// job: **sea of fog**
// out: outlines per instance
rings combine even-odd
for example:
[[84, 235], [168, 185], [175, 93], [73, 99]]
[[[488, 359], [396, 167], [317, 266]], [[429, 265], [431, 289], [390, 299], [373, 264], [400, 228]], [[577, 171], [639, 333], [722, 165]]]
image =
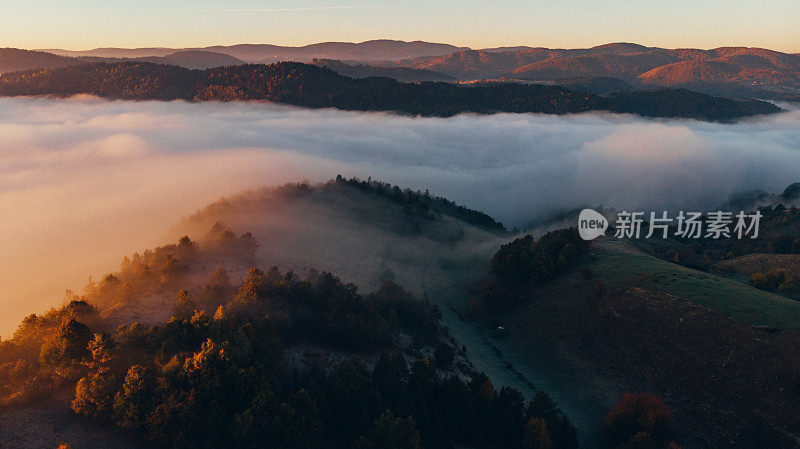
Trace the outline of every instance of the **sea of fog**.
[[718, 205], [735, 192], [752, 189], [777, 191], [800, 179], [800, 110], [731, 124], [721, 124], [684, 120], [650, 120], [627, 115], [587, 114], [565, 116], [500, 114], [491, 116], [464, 115], [452, 118], [414, 118], [385, 114], [302, 109], [259, 103], [112, 102], [84, 97], [65, 100], [33, 98], [0, 98], [0, 305], [0, 335], [8, 337], [23, 316], [60, 303], [65, 288], [79, 289], [93, 273], [96, 277], [116, 269], [121, 256], [161, 244], [168, 230], [183, 217], [214, 200], [253, 187], [300, 181], [325, 181], [339, 174], [384, 180], [405, 187], [426, 190], [490, 214], [510, 226], [522, 226], [575, 207], [598, 204], [630, 209], [702, 209]]

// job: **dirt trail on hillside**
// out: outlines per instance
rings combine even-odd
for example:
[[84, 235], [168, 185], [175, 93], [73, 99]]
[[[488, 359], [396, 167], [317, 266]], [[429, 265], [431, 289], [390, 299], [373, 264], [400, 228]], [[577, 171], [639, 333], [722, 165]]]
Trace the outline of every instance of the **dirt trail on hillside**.
[[600, 447], [600, 435], [605, 414], [611, 406], [601, 384], [592, 382], [586, 375], [581, 379], [570, 378], [565, 370], [557, 366], [550, 366], [534, 360], [528, 355], [512, 349], [513, 335], [503, 339], [494, 338], [490, 329], [483, 329], [480, 323], [467, 319], [468, 293], [451, 285], [447, 293], [438, 296], [443, 315], [442, 321], [456, 341], [458, 345], [466, 347], [468, 357], [477, 371], [481, 371], [489, 376], [496, 389], [506, 386], [516, 389], [525, 396], [526, 400], [530, 400], [537, 391], [543, 390], [547, 392], [576, 428], [583, 448], [594, 449]]

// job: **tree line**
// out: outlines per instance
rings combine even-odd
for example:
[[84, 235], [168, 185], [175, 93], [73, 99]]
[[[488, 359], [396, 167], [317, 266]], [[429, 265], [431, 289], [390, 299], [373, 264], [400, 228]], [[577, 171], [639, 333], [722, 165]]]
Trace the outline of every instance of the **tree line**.
[[174, 66], [131, 61], [112, 63], [95, 63], [10, 73], [0, 76], [0, 96], [49, 95], [64, 97], [79, 94], [88, 94], [117, 99], [206, 101], [263, 100], [306, 107], [364, 111], [392, 111], [414, 115], [447, 117], [462, 113], [495, 113], [499, 112], [563, 114], [597, 110], [639, 114], [647, 116], [697, 118], [707, 120], [729, 120], [745, 116], [778, 112], [780, 108], [766, 102], [751, 100], [733, 100], [677, 89], [663, 89], [648, 91], [617, 92], [609, 97], [540, 84], [494, 83], [477, 83], [467, 86], [442, 82], [403, 83], [386, 77], [374, 77], [355, 79], [340, 75], [327, 68], [295, 62], [283, 62], [269, 65], [249, 64], [200, 70], [191, 70]]

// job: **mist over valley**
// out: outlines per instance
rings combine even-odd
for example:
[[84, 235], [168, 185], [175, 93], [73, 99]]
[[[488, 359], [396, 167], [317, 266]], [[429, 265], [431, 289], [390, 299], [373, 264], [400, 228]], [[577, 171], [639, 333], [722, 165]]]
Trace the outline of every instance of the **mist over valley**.
[[[800, 110], [734, 124], [642, 119], [632, 116], [595, 113], [563, 116], [503, 114], [491, 116], [462, 115], [448, 119], [402, 117], [389, 114], [312, 110], [265, 104], [104, 101], [87, 96], [65, 100], [18, 98], [0, 100], [4, 115], [0, 127], [4, 136], [0, 201], [4, 210], [14, 211], [3, 222], [2, 236], [6, 255], [2, 275], [3, 295], [11, 299], [3, 334], [7, 335], [34, 303], [42, 307], [57, 304], [65, 288], [78, 288], [90, 273], [99, 276], [115, 267], [119, 257], [163, 242], [169, 230], [183, 218], [221, 197], [253, 188], [301, 181], [324, 182], [339, 174], [383, 180], [416, 190], [426, 190], [495, 217], [510, 229], [535, 225], [558, 213], [587, 205], [646, 210], [707, 209], [724, 203], [731, 194], [754, 189], [778, 191], [795, 180], [800, 161]], [[36, 273], [50, 269], [48, 285], [38, 284]]]

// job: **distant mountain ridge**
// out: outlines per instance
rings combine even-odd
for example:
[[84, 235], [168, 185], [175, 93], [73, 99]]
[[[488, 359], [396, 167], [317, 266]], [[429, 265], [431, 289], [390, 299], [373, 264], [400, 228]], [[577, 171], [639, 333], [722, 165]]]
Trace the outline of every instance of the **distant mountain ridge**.
[[584, 49], [517, 48], [513, 50], [497, 49], [463, 51], [443, 56], [404, 61], [399, 64], [441, 72], [460, 79], [490, 78], [495, 79], [551, 80], [578, 77], [594, 77], [617, 78], [639, 88], [650, 86], [687, 88], [706, 93], [734, 96], [746, 96], [800, 101], [800, 55], [784, 53], [766, 49], [741, 47], [722, 47], [710, 50], [688, 49], [665, 49], [626, 43], [615, 43]]
[[229, 46], [212, 46], [200, 48], [185, 48], [181, 49], [155, 48], [128, 49], [116, 48], [101, 48], [83, 51], [75, 51], [55, 49], [43, 50], [55, 54], [72, 57], [87, 56], [125, 58], [136, 58], [148, 56], [163, 56], [180, 51], [193, 50], [207, 51], [227, 54], [246, 62], [259, 63], [287, 61], [308, 62], [316, 58], [362, 61], [389, 61], [442, 55], [468, 49], [448, 44], [434, 43], [419, 41], [410, 42], [390, 40], [372, 40], [359, 43], [341, 42], [327, 42], [295, 47], [266, 44], [241, 44]]
[[322, 59], [313, 59], [312, 64], [322, 67], [328, 68], [342, 75], [353, 78], [386, 77], [394, 79], [401, 82], [423, 82], [427, 81], [440, 82], [450, 82], [457, 80], [449, 75], [429, 70], [405, 67], [392, 67], [374, 66], [348, 62], [346, 61]]
[[[622, 42], [580, 49], [556, 49], [522, 46], [501, 47], [478, 50], [446, 44], [417, 41], [373, 40], [359, 43], [331, 42], [292, 47], [263, 44], [246, 44], [186, 49], [175, 49], [159, 47], [134, 49], [102, 48], [85, 51], [52, 50], [51, 60], [45, 61], [40, 51], [38, 57], [12, 64], [0, 58], [0, 71], [8, 71], [69, 65], [75, 61], [100, 61], [113, 62], [121, 58], [176, 65], [187, 68], [198, 69], [246, 63], [271, 63], [284, 61], [309, 62], [325, 60], [325, 65], [348, 77], [387, 76], [403, 82], [432, 81], [472, 82], [478, 80], [538, 82], [543, 84], [564, 85], [578, 90], [588, 86], [603, 86], [603, 89], [589, 88], [586, 92], [602, 92], [615, 86], [637, 89], [663, 87], [692, 89], [706, 94], [791, 101], [800, 101], [800, 54], [784, 53], [760, 48], [738, 47], [723, 47], [707, 50], [687, 48], [669, 49]], [[587, 80], [583, 84], [566, 81], [576, 79]], [[190, 53], [196, 57], [176, 58]]]
[[[205, 69], [218, 67], [245, 64], [242, 60], [226, 54], [207, 51], [191, 50], [180, 51], [162, 56], [149, 56], [133, 58], [122, 58], [122, 60], [128, 60], [142, 62], [147, 62], [157, 64], [173, 65], [189, 69]], [[84, 57], [74, 58], [79, 61], [91, 63], [98, 62], [107, 62], [111, 63], [120, 61], [120, 58], [100, 57]]]
[[47, 68], [60, 67], [80, 63], [72, 58], [65, 57], [49, 53], [37, 51], [24, 50], [13, 48], [2, 48], [0, 51], [0, 74], [5, 73], [31, 69], [32, 68]]

